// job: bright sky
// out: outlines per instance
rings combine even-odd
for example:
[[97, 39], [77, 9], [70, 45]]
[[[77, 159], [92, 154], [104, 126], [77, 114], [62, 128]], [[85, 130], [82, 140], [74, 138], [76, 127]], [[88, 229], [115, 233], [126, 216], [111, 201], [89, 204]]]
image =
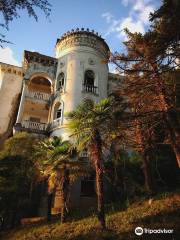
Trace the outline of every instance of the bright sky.
[[[14, 43], [3, 46], [6, 48], [0, 50], [0, 61], [17, 65], [21, 65], [24, 50], [36, 51], [46, 55], [54, 56], [54, 48], [57, 38], [69, 30], [83, 27], [86, 28], [93, 29], [97, 32], [99, 32], [106, 41], [112, 51], [120, 51], [124, 48], [122, 43], [125, 38], [123, 31], [123, 29], [127, 27], [131, 32], [144, 32], [147, 28], [149, 23], [148, 22], [149, 13], [156, 9], [161, 4], [161, 0], [85, 0], [48, 0], [52, 5], [52, 12], [49, 20], [45, 18], [44, 14], [38, 11], [38, 23], [33, 18], [29, 18], [25, 11], [20, 12], [20, 18], [16, 19], [10, 24], [8, 32], [3, 32], [8, 40]], [[1, 28], [0, 30], [2, 34]]]

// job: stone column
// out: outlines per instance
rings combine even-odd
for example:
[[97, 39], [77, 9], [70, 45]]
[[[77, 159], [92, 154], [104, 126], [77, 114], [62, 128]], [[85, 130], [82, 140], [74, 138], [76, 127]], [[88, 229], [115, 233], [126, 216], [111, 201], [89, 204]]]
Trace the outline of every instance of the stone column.
[[27, 91], [27, 83], [25, 79], [23, 82], [23, 88], [20, 102], [18, 112], [16, 123], [20, 123], [22, 119], [22, 115], [24, 107], [25, 95]]

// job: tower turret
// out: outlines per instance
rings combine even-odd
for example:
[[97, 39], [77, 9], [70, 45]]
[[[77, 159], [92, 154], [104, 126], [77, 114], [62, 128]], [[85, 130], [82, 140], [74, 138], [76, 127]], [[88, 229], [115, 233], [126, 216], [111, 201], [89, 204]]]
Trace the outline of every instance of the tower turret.
[[77, 28], [76, 30], [72, 30], [67, 32], [59, 39], [57, 39], [56, 48], [56, 57], [58, 60], [57, 72], [56, 76], [55, 87], [56, 98], [53, 105], [52, 110], [52, 117], [57, 128], [53, 128], [52, 135], [64, 135], [65, 133], [64, 124], [66, 123], [66, 119], [64, 117], [64, 113], [74, 110], [81, 101], [85, 98], [90, 98], [97, 102], [98, 102], [102, 99], [107, 97], [108, 64], [107, 64], [109, 56], [109, 48], [107, 44], [104, 39], [92, 30], [92, 31]]

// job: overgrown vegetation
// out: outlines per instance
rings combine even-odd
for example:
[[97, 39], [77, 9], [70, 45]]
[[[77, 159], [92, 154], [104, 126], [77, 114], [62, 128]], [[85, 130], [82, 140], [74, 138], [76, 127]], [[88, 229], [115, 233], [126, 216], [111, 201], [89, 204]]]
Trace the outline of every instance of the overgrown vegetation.
[[[24, 215], [29, 215], [34, 214], [34, 204], [38, 204], [33, 201], [33, 189], [38, 183], [40, 177], [40, 173], [37, 169], [35, 160], [33, 156], [35, 143], [37, 145], [37, 140], [34, 136], [27, 133], [19, 133], [6, 140], [3, 151], [0, 154], [0, 214], [4, 219], [5, 223], [11, 227], [14, 227], [20, 220]], [[29, 207], [29, 212], [27, 211]]]
[[[135, 235], [134, 231], [137, 226], [145, 227], [151, 229], [155, 229], [162, 228], [162, 223], [164, 228], [171, 229], [175, 229], [173, 236], [174, 239], [178, 239], [180, 233], [179, 222], [180, 203], [179, 198], [179, 192], [171, 194], [165, 192], [161, 195], [158, 195], [151, 203], [147, 200], [136, 201], [136, 202], [131, 204], [126, 210], [121, 207], [121, 203], [117, 203], [116, 205], [111, 205], [107, 206], [107, 231], [102, 232], [97, 220], [93, 215], [94, 211], [90, 212], [90, 216], [79, 215], [78, 211], [76, 212], [75, 217], [69, 218], [68, 222], [63, 224], [59, 224], [59, 221], [55, 220], [50, 224], [44, 223], [37, 225], [15, 230], [9, 233], [2, 235], [3, 239], [10, 240], [24, 240], [22, 239], [31, 240], [39, 239], [42, 240], [47, 239], [76, 240], [89, 240], [93, 239], [98, 240], [108, 240], [112, 239], [114, 240], [135, 239]], [[153, 235], [144, 235], [139, 239], [152, 239]], [[165, 239], [166, 236], [158, 234], [158, 240]], [[166, 240], [172, 237], [167, 236]]]

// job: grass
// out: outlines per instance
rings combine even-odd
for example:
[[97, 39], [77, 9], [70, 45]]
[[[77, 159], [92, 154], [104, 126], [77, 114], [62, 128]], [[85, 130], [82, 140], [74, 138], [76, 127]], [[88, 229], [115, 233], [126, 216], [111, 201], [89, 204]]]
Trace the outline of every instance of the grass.
[[[43, 223], [32, 226], [22, 227], [9, 232], [3, 233], [0, 239], [7, 240], [75, 240], [128, 240], [140, 239], [147, 240], [145, 239], [162, 240], [160, 239], [173, 240], [180, 239], [180, 195], [177, 191], [176, 193], [166, 194], [162, 194], [150, 201], [148, 199], [136, 201], [125, 210], [121, 210], [118, 204], [107, 207], [108, 211], [106, 218], [107, 226], [107, 230], [102, 233], [95, 216], [90, 216], [86, 211], [86, 215], [74, 213], [69, 219], [67, 223], [61, 224], [56, 219], [52, 224]], [[140, 236], [135, 236], [134, 229], [139, 226], [151, 229], [161, 228], [174, 229], [175, 233], [172, 235], [163, 234], [163, 235], [148, 234]]]

